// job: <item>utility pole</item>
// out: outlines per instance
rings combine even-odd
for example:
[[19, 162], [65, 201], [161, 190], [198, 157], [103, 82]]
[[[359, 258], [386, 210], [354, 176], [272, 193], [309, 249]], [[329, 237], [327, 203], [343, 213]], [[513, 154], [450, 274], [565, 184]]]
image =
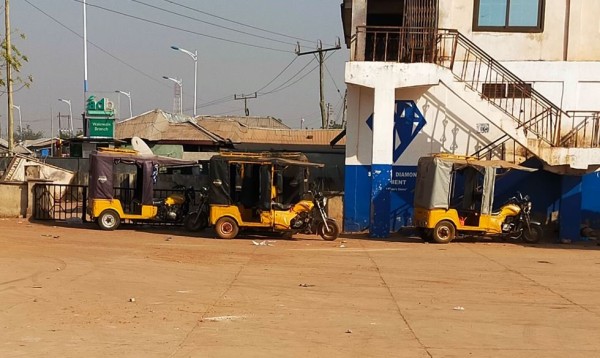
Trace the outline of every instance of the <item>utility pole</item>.
[[247, 104], [247, 100], [250, 99], [256, 99], [257, 97], [257, 92], [256, 92], [252, 95], [246, 95], [242, 94], [238, 96], [237, 94], [234, 94], [234, 100], [244, 100], [245, 114], [245, 116], [249, 116], [249, 110]]
[[[70, 115], [64, 115], [59, 112], [57, 116], [58, 120], [58, 137], [61, 138], [63, 137], [61, 135], [66, 132], [68, 133], [72, 133], [69, 129], [69, 123]], [[68, 119], [67, 120], [67, 129], [62, 129], [62, 118]]]
[[299, 56], [310, 54], [318, 54], [317, 58], [319, 62], [320, 70], [320, 75], [319, 79], [320, 83], [320, 106], [322, 122], [322, 128], [328, 128], [327, 118], [325, 105], [324, 94], [324, 63], [325, 55], [328, 51], [332, 51], [339, 50], [341, 47], [339, 38], [338, 37], [335, 47], [323, 49], [321, 40], [318, 41], [318, 46], [317, 50], [304, 52], [300, 52], [300, 45], [298, 42], [295, 53]]
[[14, 123], [14, 118], [12, 108], [13, 106], [12, 75], [11, 71], [12, 63], [11, 44], [9, 6], [9, 0], [5, 0], [5, 23], [6, 63], [6, 73], [7, 99], [8, 104], [7, 109], [8, 125], [7, 123], [8, 147], [9, 152], [12, 152], [14, 144], [14, 135], [13, 131]]
[[327, 127], [324, 129], [329, 129], [330, 125], [331, 127], [330, 119], [332, 110], [331, 105], [330, 103], [327, 103], [326, 106], [327, 123]]

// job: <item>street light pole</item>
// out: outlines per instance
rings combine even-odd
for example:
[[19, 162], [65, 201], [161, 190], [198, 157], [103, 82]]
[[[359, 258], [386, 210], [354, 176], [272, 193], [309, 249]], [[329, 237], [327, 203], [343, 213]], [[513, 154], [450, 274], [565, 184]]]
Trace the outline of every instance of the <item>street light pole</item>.
[[117, 90], [114, 92], [121, 94], [122, 94], [128, 97], [129, 101], [129, 105], [130, 117], [128, 118], [132, 118], [133, 117], [132, 112], [132, 107], [131, 92], [128, 92]]
[[20, 139], [22, 143], [24, 141], [23, 134], [22, 123], [21, 110], [20, 106], [14, 105], [13, 103], [12, 108], [13, 108], [18, 110], [19, 114], [19, 129]]
[[197, 49], [193, 52], [180, 48], [176, 46], [171, 46], [171, 49], [175, 50], [180, 51], [188, 55], [193, 59], [194, 63], [194, 101], [193, 116], [196, 117], [197, 113], [197, 61], [198, 63]]
[[164, 79], [169, 80], [175, 83], [179, 86], [180, 93], [179, 94], [179, 113], [182, 114], [183, 112], [183, 97], [182, 80], [166, 76], [162, 76], [163, 78]]
[[70, 133], [70, 137], [73, 137], [73, 125], [72, 114], [72, 110], [71, 101], [66, 99], [57, 99], [60, 101], [68, 104], [69, 108], [69, 117]]

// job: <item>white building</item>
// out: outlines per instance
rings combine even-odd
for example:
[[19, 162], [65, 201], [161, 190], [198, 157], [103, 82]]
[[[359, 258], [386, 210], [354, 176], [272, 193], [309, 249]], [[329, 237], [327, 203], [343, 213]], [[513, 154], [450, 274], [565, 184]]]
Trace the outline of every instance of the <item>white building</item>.
[[595, 174], [580, 176], [595, 171], [600, 164], [600, 87], [600, 0], [344, 0], [342, 7], [343, 24], [351, 58], [347, 64], [345, 76], [348, 89], [346, 172], [344, 227], [346, 231], [358, 231], [369, 228], [372, 237], [385, 237], [400, 226], [410, 224], [417, 161], [420, 156], [440, 152], [483, 157], [498, 157], [518, 163], [533, 157], [545, 170], [530, 177], [507, 180], [504, 186], [500, 183], [497, 194], [518, 188], [522, 191], [531, 191], [539, 213], [548, 221], [563, 209], [559, 215], [561, 237], [578, 238], [580, 224], [600, 222], [600, 204], [589, 202], [582, 193], [593, 191], [600, 183]]

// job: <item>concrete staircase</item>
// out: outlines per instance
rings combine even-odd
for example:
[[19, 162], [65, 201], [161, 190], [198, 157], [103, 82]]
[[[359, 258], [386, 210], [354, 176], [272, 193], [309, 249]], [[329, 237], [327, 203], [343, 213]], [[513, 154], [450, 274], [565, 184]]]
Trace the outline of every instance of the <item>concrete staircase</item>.
[[[527, 152], [540, 158], [546, 165], [546, 169], [560, 174], [583, 174], [594, 171], [600, 166], [600, 112], [565, 112], [495, 60], [456, 30], [441, 30], [436, 39], [434, 63], [448, 70], [441, 80], [448, 88], [457, 93], [477, 111], [485, 114], [490, 123], [500, 129], [506, 135], [493, 141], [489, 146], [475, 154], [480, 157], [498, 156], [499, 148], [506, 147], [508, 143], [525, 148]], [[518, 161], [515, 156], [501, 158], [514, 162]]]

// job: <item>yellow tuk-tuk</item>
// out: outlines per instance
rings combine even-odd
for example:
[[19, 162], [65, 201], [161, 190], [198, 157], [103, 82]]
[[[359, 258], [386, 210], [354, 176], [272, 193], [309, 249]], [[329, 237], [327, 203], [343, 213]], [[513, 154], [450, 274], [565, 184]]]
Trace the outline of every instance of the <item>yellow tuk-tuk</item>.
[[541, 224], [530, 219], [532, 204], [528, 196], [518, 193], [494, 212], [493, 207], [495, 183], [499, 171], [515, 170], [532, 171], [536, 170], [500, 160], [480, 160], [468, 157], [445, 154], [438, 154], [419, 158], [414, 203], [414, 222], [423, 240], [449, 244], [456, 236], [498, 236], [502, 238], [520, 239], [530, 243], [538, 242], [543, 235]]
[[[162, 199], [153, 198], [154, 187], [157, 181], [159, 168], [163, 166], [173, 166], [194, 165], [196, 162], [152, 155], [140, 155], [136, 150], [122, 149], [101, 149], [90, 154], [89, 190], [88, 194], [87, 213], [103, 230], [112, 230], [117, 229], [123, 220], [140, 221], [183, 222], [187, 215], [191, 204], [194, 200], [195, 192], [193, 187], [178, 187], [176, 192]], [[127, 167], [133, 174], [133, 184], [125, 188], [116, 185], [118, 171], [125, 171]]]
[[326, 240], [335, 240], [339, 234], [339, 226], [335, 220], [327, 217], [325, 210], [325, 199], [321, 193], [309, 191], [309, 168], [320, 168], [323, 164], [311, 163], [302, 153], [256, 153], [224, 152], [210, 159], [209, 182], [209, 202], [210, 208], [209, 221], [220, 238], [229, 239], [236, 237], [240, 230], [246, 230], [275, 232], [285, 237], [289, 237], [298, 232], [311, 233], [315, 232]]

